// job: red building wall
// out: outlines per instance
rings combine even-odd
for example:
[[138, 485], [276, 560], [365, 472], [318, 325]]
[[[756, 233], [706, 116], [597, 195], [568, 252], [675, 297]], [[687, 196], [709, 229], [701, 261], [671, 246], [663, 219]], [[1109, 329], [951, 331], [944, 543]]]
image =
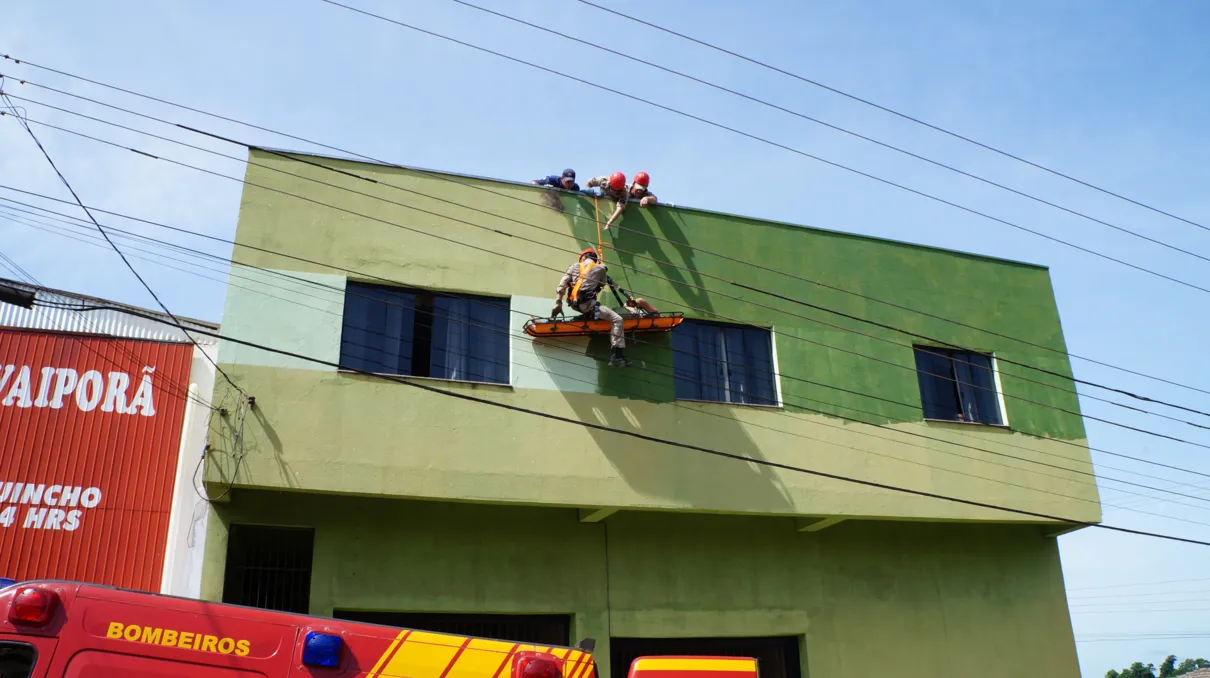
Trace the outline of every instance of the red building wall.
[[0, 575], [17, 579], [52, 578], [75, 580], [153, 591], [159, 589], [192, 357], [192, 345], [107, 338], [0, 328]]

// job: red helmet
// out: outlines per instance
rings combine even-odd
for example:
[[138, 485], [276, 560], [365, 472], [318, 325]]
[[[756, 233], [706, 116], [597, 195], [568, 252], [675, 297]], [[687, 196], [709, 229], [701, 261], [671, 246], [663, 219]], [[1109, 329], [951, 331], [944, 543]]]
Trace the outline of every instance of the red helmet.
[[648, 173], [644, 172], [638, 172], [634, 178], [634, 183], [645, 188], [649, 186], [650, 179]]
[[625, 189], [626, 183], [625, 175], [621, 172], [616, 172], [609, 176], [609, 186], [612, 190], [621, 191]]
[[586, 248], [581, 252], [580, 259], [587, 255], [591, 255], [593, 258], [599, 262], [599, 256], [595, 249], [591, 248]]

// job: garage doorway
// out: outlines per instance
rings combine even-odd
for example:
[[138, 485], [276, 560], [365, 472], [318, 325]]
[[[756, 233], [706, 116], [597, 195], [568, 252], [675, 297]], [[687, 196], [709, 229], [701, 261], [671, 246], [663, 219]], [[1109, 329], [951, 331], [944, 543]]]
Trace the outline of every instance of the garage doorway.
[[440, 613], [418, 613], [336, 610], [333, 614], [334, 618], [448, 634], [479, 637], [512, 642], [551, 646], [555, 645], [566, 646], [570, 644], [571, 617], [567, 615], [454, 614]]
[[675, 655], [688, 656], [701, 656], [705, 655], [753, 657], [757, 659], [761, 678], [802, 678], [799, 647], [800, 637], [796, 636], [776, 637], [726, 638], [610, 638], [610, 653], [612, 678], [625, 678], [634, 659], [643, 656]]

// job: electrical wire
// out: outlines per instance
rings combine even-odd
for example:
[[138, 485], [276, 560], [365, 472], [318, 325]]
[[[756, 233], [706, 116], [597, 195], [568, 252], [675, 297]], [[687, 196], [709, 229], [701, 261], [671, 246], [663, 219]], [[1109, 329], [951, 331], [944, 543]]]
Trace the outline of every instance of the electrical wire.
[[1198, 578], [1167, 580], [1144, 582], [1136, 582], [1073, 588], [1068, 588], [1067, 592], [1083, 591], [1124, 588], [1129, 588], [1145, 586], [1156, 586], [1172, 584], [1182, 584], [1194, 582], [1210, 582], [1210, 577], [1198, 577]]
[[[1064, 349], [1059, 349], [958, 321], [805, 277], [729, 256], [725, 254], [693, 247], [688, 244], [652, 234], [630, 231], [633, 235], [692, 249], [698, 252], [821, 287], [991, 335], [1126, 373], [1197, 392], [1210, 395], [1210, 390], [1204, 389], [1122, 367], [1094, 359], [1069, 353]], [[428, 176], [500, 197], [521, 202], [532, 207], [555, 210], [550, 206], [531, 202], [519, 196], [512, 195], [460, 180], [455, 177], [437, 172], [404, 166], [331, 145], [235, 119], [48, 67], [17, 59], [7, 55], [0, 56], [14, 62], [148, 100], [304, 143], [413, 173]], [[22, 79], [20, 83], [29, 85], [177, 127], [183, 126], [66, 91]], [[1074, 382], [1117, 393], [1139, 400], [1199, 413], [1195, 410], [1109, 386], [1065, 376]], [[570, 214], [571, 219], [592, 219], [585, 216]]]
[[[1158, 466], [1160, 467], [1167, 468], [1197, 475], [1205, 475], [1206, 477], [1210, 477], [1210, 475], [1174, 466], [1153, 461], [1122, 454], [1089, 446], [1086, 446], [1059, 439], [1046, 439], [1070, 445], [1082, 450], [1090, 449], [1114, 456], [1131, 459], [1137, 461]], [[810, 380], [806, 380], [801, 378], [790, 375], [780, 375], [784, 378], [788, 378], [794, 380], [802, 381], [809, 384], [816, 385], [847, 392], [863, 396], [882, 400], [886, 400], [886, 399], [850, 390]], [[98, 210], [99, 212], [111, 214], [128, 218], [138, 221], [171, 229], [176, 231], [189, 232], [178, 228], [166, 226], [158, 223], [127, 216], [120, 213], [116, 213], [103, 210]], [[307, 261], [314, 264], [325, 265], [320, 262], [317, 262], [303, 258], [295, 257], [289, 257], [295, 259], [302, 261]], [[838, 415], [834, 413], [820, 411], [821, 414], [832, 416], [840, 416], [844, 419], [844, 415]], [[333, 267], [339, 270], [344, 270], [348, 272], [358, 273], [349, 269], [343, 269], [340, 267]], [[19, 192], [26, 193], [30, 193], [30, 192], [17, 189], [11, 189], [11, 187], [4, 187]], [[910, 405], [906, 403], [898, 403], [898, 401], [888, 401], [906, 406]], [[263, 250], [263, 248], [250, 247], [251, 249], [258, 250]], [[397, 284], [404, 284], [397, 281], [388, 281]], [[874, 413], [870, 413], [880, 417], [885, 415]], [[854, 408], [845, 408], [848, 409], [854, 409], [854, 411], [861, 411]], [[911, 407], [916, 408], [916, 405], [910, 404]], [[419, 232], [428, 234], [427, 232], [419, 231]], [[909, 434], [910, 435], [921, 435], [919, 434]], [[59, 199], [49, 198], [53, 200], [57, 200]], [[32, 194], [36, 196], [41, 194]], [[342, 208], [334, 208], [338, 210]], [[389, 224], [393, 222], [385, 222]], [[862, 420], [854, 420], [858, 422]], [[865, 424], [869, 422], [861, 422]], [[230, 242], [229, 240], [224, 242]], [[457, 240], [452, 242], [458, 242]], [[284, 256], [290, 256], [289, 254]], [[927, 438], [929, 436], [923, 436]]]
[[[305, 278], [301, 278], [270, 269], [265, 269], [258, 267], [253, 267], [272, 274], [280, 275], [286, 278], [293, 279], [300, 282], [309, 283], [326, 290], [330, 293], [337, 295], [343, 296], [347, 294], [352, 294], [357, 295], [359, 294], [353, 290], [344, 289], [332, 286], [325, 285], [316, 281], [312, 281]], [[492, 327], [475, 323], [471, 323], [461, 322], [461, 324], [465, 324], [506, 335], [510, 338], [521, 338], [520, 336], [507, 331]], [[765, 428], [790, 435], [794, 435], [798, 437], [816, 441], [817, 442], [828, 442], [807, 436], [802, 436], [802, 435], [769, 427], [760, 426], [761, 428]], [[892, 459], [909, 463], [916, 463], [901, 458], [881, 454], [858, 448], [849, 448], [873, 454], [877, 456], [887, 456]], [[1044, 465], [1065, 470], [1089, 475], [1090, 476], [1095, 477], [1095, 475], [1091, 473], [1065, 467], [1060, 467], [1056, 465], [1044, 464]], [[1110, 480], [1127, 484], [1143, 487], [1149, 489], [1159, 489], [1157, 488], [1151, 488], [1150, 486], [1142, 485], [1128, 481], [1124, 481], [1106, 476], [1106, 480]], [[1123, 493], [1130, 494], [1137, 496], [1141, 496], [1153, 499], [1160, 499], [1150, 495], [1142, 495], [1138, 493], [1121, 490], [1117, 488], [1111, 488]], [[1012, 469], [1022, 471], [1026, 470], [1019, 467], [1011, 466], [985, 460], [979, 460], [985, 463], [992, 463]], [[414, 311], [419, 311], [415, 307], [405, 304], [391, 303], [390, 305], [399, 307]], [[997, 454], [1022, 461], [1033, 461], [1031, 460], [1026, 460], [1010, 455], [1004, 455], [1001, 453], [996, 453], [989, 450], [984, 450], [993, 454]], [[1207, 501], [1203, 498], [1192, 495], [1183, 495], [1180, 493], [1168, 492], [1170, 493], [1195, 499], [1202, 501]], [[964, 475], [973, 475], [941, 467], [931, 467], [947, 471]], [[667, 377], [676, 377], [672, 373], [662, 372], [658, 372], [653, 370], [649, 370], [662, 376]], [[563, 377], [587, 383], [593, 383], [595, 386], [595, 382], [591, 382], [566, 375], [558, 375]], [[1034, 471], [1027, 471], [1050, 477], [1059, 478], [1061, 477]], [[1059, 496], [1080, 500], [1086, 500], [1085, 498], [1073, 497], [1070, 495], [1064, 495], [1060, 494]], [[323, 311], [339, 317], [342, 315], [331, 311], [325, 311], [322, 309], [317, 309], [307, 306], [310, 308]], [[984, 480], [988, 480], [994, 482], [1004, 482], [980, 476], [973, 476]], [[1007, 483], [1007, 484], [1019, 487], [1025, 487], [1025, 489], [1032, 489], [1037, 490], [1037, 488], [1031, 488], [1027, 486], [1022, 486], [1011, 483]], [[207, 253], [202, 252], [198, 252], [198, 254], [208, 257], [216, 257]], [[893, 441], [900, 444], [904, 444], [915, 447], [921, 447], [900, 441]], [[1174, 503], [1185, 506], [1191, 506], [1195, 508], [1202, 508], [1179, 502], [1174, 502]], [[1147, 512], [1143, 512], [1151, 515], [1155, 515], [1159, 517], [1166, 517], [1171, 518], [1171, 516], [1165, 516], [1161, 514], [1152, 514]], [[171, 243], [164, 243], [174, 248], [178, 248], [181, 247]], [[257, 293], [265, 294], [264, 293], [248, 288], [241, 288]], [[381, 350], [371, 346], [365, 346], [363, 347], [378, 351]], [[381, 335], [382, 333], [363, 330], [371, 334], [377, 334]], [[970, 457], [949, 453], [966, 459], [970, 459]], [[308, 296], [312, 298], [319, 299], [319, 297], [314, 297], [314, 295], [301, 295], [304, 296]], [[121, 231], [110, 227], [111, 231], [119, 232]], [[377, 301], [381, 301], [374, 297], [366, 297]], [[149, 240], [157, 242], [162, 242], [154, 239], [146, 238]], [[291, 302], [283, 299], [289, 303], [301, 303], [296, 301]], [[933, 451], [945, 453], [945, 452], [938, 450], [931, 450]], [[1114, 505], [1106, 503], [1107, 506], [1114, 507]], [[273, 297], [273, 295], [265, 295], [275, 298], [280, 299], [279, 297]], [[1066, 480], [1075, 480], [1068, 478], [1060, 478]], [[548, 371], [554, 373], [553, 369]], [[430, 310], [429, 315], [433, 314]], [[881, 438], [889, 441], [890, 439]], [[930, 448], [921, 448], [925, 450]], [[981, 448], [972, 448], [975, 449], [983, 449]], [[565, 363], [569, 361], [561, 361]], [[778, 414], [786, 414], [780, 412]], [[499, 362], [497, 361], [489, 361], [492, 362]], [[358, 295], [360, 296], [367, 296], [365, 295]], [[358, 344], [358, 346], [364, 346], [359, 344]], [[878, 436], [873, 437], [882, 438]], [[145, 236], [140, 237], [147, 238]], [[1039, 463], [1035, 461], [1034, 463]]]
[[26, 120], [16, 113], [16, 108], [4, 93], [0, 92], [0, 97], [6, 100], [16, 119], [27, 132], [58, 177], [78, 205], [95, 225], [129, 269], [166, 314], [171, 318], [178, 328], [194, 345], [206, 360], [238, 391], [247, 395], [218, 365], [192, 336], [181, 321], [168, 308], [152, 288], [127, 259], [125, 255], [112, 241], [101, 225], [87, 208], [66, 178], [59, 169]]
[[556, 70], [471, 43], [332, 0], [320, 1], [412, 30], [534, 68], [690, 119], [778, 148], [913, 194], [994, 222], [1002, 224], [1162, 279], [1205, 293], [1210, 294], [1210, 289], [1112, 256], [972, 208], [915, 188], [885, 178], [734, 127], [663, 104]]
[[[225, 341], [359, 375], [364, 377], [406, 385], [412, 388], [447, 397], [580, 427], [746, 463], [867, 487], [979, 508], [1121, 533], [1205, 546], [1210, 546], [1210, 541], [1067, 518], [1046, 513], [1010, 507], [848, 476], [795, 465], [755, 458], [722, 450], [690, 444], [583, 420], [579, 420], [480, 397], [472, 394], [450, 391], [403, 377], [370, 372], [336, 362], [281, 349], [217, 332], [203, 330], [198, 332]], [[164, 322], [151, 315], [134, 313], [150, 320]]]
[[1210, 230], [1207, 226], [1090, 183], [963, 135], [817, 81], [713, 44], [598, 4], [587, 0], [577, 0], [583, 4], [669, 34], [814, 86], [866, 105], [1000, 155], [1137, 206], [1205, 230]]
[[[36, 306], [30, 310], [40, 316], [48, 325], [52, 325], [85, 349], [116, 368], [126, 371], [132, 368], [122, 365], [113, 358], [98, 350], [74, 334], [68, 332], [52, 318], [43, 313], [41, 309]], [[104, 336], [104, 332], [95, 326], [87, 316], [70, 307], [64, 309], [72, 311], [87, 325], [93, 328], [98, 338], [106, 342], [118, 353], [131, 360], [134, 365], [141, 367], [143, 360], [116, 338]], [[212, 405], [200, 396], [191, 393], [178, 382], [166, 377], [161, 379], [164, 391], [208, 409], [213, 409]], [[39, 289], [47, 289], [39, 280], [0, 250], [0, 263], [13, 272], [16, 280]]]
[[1210, 258], [1192, 251], [1120, 226], [1053, 202], [902, 148], [802, 113], [677, 70], [586, 40], [501, 12], [486, 8], [464, 0], [450, 0], [458, 4], [551, 34], [701, 84], [826, 127], [838, 132], [851, 136], [1011, 193], [1174, 251], [1208, 262]]
[[[91, 135], [43, 122], [30, 120], [37, 124], [117, 148], [130, 151], [154, 160], [159, 160], [258, 188], [288, 196], [435, 238], [562, 274], [561, 270], [466, 243], [459, 240], [437, 235], [401, 224], [336, 206], [307, 196], [300, 195], [193, 165], [169, 158], [155, 155]], [[1075, 417], [1082, 417], [1120, 428], [1204, 449], [1210, 449], [1210, 445], [1079, 412], [976, 384], [962, 381], [953, 376], [932, 373], [912, 366], [866, 354], [794, 334], [785, 335], [803, 342], [903, 369], [993, 393], [997, 395], [1060, 411]], [[511, 238], [518, 239], [562, 252], [577, 254], [574, 250], [567, 250], [543, 241], [531, 239], [465, 220], [376, 196], [269, 166], [247, 161], [251, 164], [330, 187], [385, 201], [402, 207], [464, 224]], [[774, 307], [755, 303], [750, 300], [715, 292], [721, 296], [743, 302], [844, 331], [853, 332], [865, 336], [920, 351], [929, 352], [927, 348], [914, 347], [839, 326]], [[671, 303], [721, 319], [765, 329], [750, 322], [692, 306], [677, 300], [648, 295], [650, 298]], [[642, 274], [709, 292], [714, 291], [702, 287], [678, 282], [636, 269]], [[336, 172], [358, 178], [363, 178], [347, 171], [328, 168]], [[1210, 428], [1183, 420], [1177, 420], [1198, 428]], [[198, 147], [193, 147], [219, 155], [223, 154]], [[1165, 418], [1171, 418], [1166, 415], [1150, 413]], [[203, 133], [216, 138], [223, 138], [209, 133]], [[193, 146], [182, 142], [176, 142], [182, 145]], [[367, 179], [375, 184], [377, 180]]]

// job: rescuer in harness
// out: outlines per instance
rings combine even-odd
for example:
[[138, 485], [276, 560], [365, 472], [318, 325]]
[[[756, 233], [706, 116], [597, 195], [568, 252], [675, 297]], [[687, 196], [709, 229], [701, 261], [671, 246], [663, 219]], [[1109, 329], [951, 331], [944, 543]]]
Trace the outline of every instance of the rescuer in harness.
[[624, 321], [621, 315], [598, 301], [597, 297], [606, 285], [613, 286], [608, 277], [606, 267], [599, 263], [599, 256], [595, 249], [589, 248], [582, 251], [578, 262], [570, 266], [560, 281], [556, 291], [557, 296], [556, 304], [552, 310], [552, 317], [562, 314], [563, 296], [567, 293], [570, 308], [592, 319], [601, 319], [610, 322], [611, 326], [610, 338], [611, 348], [610, 366], [623, 367], [631, 365], [624, 355], [625, 340], [624, 329]]

